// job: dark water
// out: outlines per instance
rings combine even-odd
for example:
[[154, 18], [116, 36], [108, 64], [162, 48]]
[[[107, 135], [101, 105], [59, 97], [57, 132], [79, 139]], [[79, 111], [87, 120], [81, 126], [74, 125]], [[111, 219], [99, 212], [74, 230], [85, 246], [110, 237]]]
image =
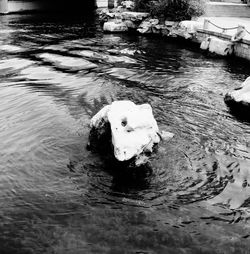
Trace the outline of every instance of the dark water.
[[[223, 94], [241, 83], [250, 73], [249, 64], [235, 60], [209, 59], [200, 53], [178, 44], [151, 38], [129, 35], [103, 35], [95, 20], [76, 17], [68, 19], [49, 16], [0, 16], [0, 154], [1, 158], [0, 185], [1, 191], [0, 208], [0, 253], [44, 253], [206, 253], [250, 253], [250, 225], [248, 219], [250, 214], [250, 125], [230, 113], [223, 101]], [[138, 103], [151, 103], [160, 128], [174, 133], [175, 137], [171, 141], [161, 143], [158, 152], [152, 156], [151, 171], [129, 173], [121, 172], [98, 155], [86, 150], [89, 129], [88, 124], [91, 117], [104, 105], [118, 99], [128, 99]]]

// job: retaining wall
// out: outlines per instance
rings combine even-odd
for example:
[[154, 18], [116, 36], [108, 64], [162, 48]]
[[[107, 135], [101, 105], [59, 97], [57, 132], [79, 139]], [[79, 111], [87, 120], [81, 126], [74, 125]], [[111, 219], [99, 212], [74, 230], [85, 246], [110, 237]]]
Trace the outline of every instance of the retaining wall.
[[[236, 42], [234, 46], [234, 55], [238, 57], [246, 59], [250, 61], [250, 41], [248, 40], [243, 40], [240, 42]], [[231, 36], [229, 35], [218, 33], [217, 32], [200, 29], [197, 32], [197, 41], [200, 43], [204, 40], [209, 37], [214, 37], [218, 38], [231, 42]]]

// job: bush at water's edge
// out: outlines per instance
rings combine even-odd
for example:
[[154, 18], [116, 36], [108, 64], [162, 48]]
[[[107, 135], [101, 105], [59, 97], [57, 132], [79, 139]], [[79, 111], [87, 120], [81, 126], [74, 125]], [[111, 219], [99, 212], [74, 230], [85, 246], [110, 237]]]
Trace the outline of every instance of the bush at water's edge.
[[150, 12], [152, 16], [159, 18], [176, 21], [189, 20], [193, 17], [197, 17], [203, 15], [205, 11], [205, 6], [206, 0], [158, 0], [154, 1], [150, 0], [135, 0], [135, 10], [139, 11], [143, 11]]

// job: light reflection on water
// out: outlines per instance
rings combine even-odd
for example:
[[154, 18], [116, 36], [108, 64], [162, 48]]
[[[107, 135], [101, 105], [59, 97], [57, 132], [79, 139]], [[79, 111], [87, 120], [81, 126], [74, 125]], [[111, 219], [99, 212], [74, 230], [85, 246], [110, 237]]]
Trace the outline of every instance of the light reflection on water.
[[[240, 121], [230, 114], [223, 101], [224, 93], [241, 83], [249, 75], [249, 71], [241, 62], [217, 59], [209, 59], [197, 52], [169, 42], [132, 35], [103, 35], [93, 20], [76, 19], [72, 21], [40, 16], [1, 16], [0, 61], [1, 92], [0, 97], [0, 149], [1, 161], [0, 186], [1, 190], [0, 209], [1, 222], [0, 253], [124, 253], [249, 253], [249, 209], [250, 185], [249, 165], [250, 153], [249, 142], [250, 128], [249, 123]], [[171, 141], [162, 143], [157, 152], [152, 157], [151, 168], [142, 172], [123, 172], [104, 157], [86, 150], [89, 129], [88, 124], [91, 117], [104, 105], [116, 99], [129, 99], [137, 103], [150, 103], [161, 129], [172, 132], [176, 135]]]

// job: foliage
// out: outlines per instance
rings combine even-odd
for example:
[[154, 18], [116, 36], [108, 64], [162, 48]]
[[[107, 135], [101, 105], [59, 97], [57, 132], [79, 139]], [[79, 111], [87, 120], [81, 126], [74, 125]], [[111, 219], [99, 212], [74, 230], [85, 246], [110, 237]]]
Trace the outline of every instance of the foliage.
[[189, 20], [193, 17], [197, 17], [202, 15], [203, 13], [204, 15], [205, 4], [205, 0], [154, 0], [156, 1], [148, 0], [135, 0], [135, 6], [136, 10], [143, 10], [151, 13], [151, 15], [155, 17], [161, 18], [161, 17], [169, 20], [178, 21], [185, 20]]

